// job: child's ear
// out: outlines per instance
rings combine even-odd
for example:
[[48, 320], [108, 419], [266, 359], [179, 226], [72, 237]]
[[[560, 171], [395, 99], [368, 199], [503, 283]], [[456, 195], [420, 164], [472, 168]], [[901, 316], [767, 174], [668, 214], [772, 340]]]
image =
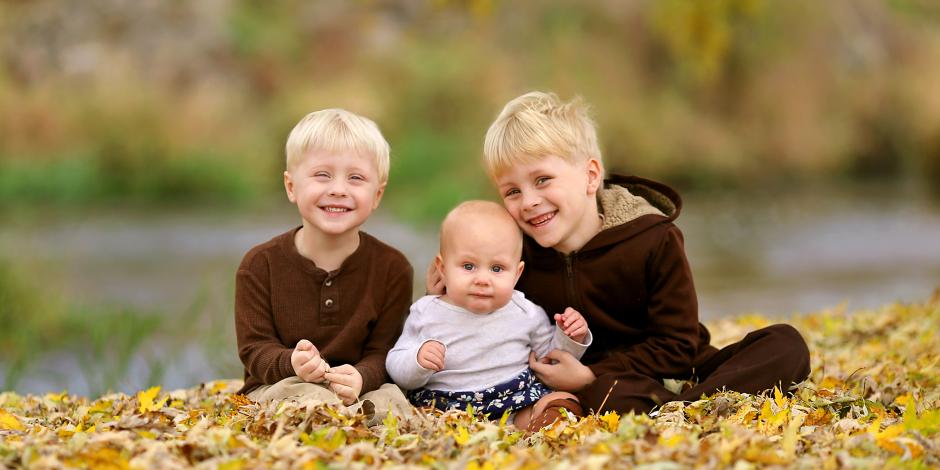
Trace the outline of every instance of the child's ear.
[[525, 265], [524, 261], [520, 261], [518, 267], [514, 282], [514, 286], [517, 283], [524, 269]]
[[372, 206], [372, 210], [374, 210], [378, 207], [383, 195], [387, 184], [387, 182], [382, 182], [376, 192], [376, 195]]
[[284, 171], [284, 184], [288, 199], [292, 203], [296, 203], [296, 198], [293, 191], [293, 183], [292, 178], [289, 171]]
[[602, 176], [603, 172], [599, 160], [592, 158], [588, 160], [586, 168], [587, 179], [587, 194], [590, 196], [595, 196], [600, 186], [603, 182]]

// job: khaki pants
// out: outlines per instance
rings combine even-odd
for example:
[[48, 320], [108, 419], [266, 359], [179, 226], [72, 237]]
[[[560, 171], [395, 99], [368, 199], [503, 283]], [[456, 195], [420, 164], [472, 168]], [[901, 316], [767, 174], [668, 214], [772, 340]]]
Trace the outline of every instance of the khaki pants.
[[[383, 422], [389, 411], [400, 419], [407, 419], [414, 415], [415, 409], [408, 401], [400, 389], [395, 384], [385, 383], [378, 389], [361, 395], [359, 401], [347, 407], [350, 411], [361, 411], [367, 416], [367, 426], [373, 426]], [[290, 399], [299, 400], [316, 400], [331, 404], [341, 404], [342, 400], [331, 390], [323, 384], [305, 382], [298, 377], [294, 376], [282, 380], [273, 385], [262, 385], [248, 394], [248, 398], [256, 402]]]

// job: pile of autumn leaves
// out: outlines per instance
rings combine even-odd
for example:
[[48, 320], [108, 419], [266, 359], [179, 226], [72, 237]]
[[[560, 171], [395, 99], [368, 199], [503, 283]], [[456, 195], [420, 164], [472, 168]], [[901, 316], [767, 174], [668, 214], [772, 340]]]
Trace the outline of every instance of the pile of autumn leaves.
[[[288, 468], [405, 465], [471, 468], [607, 467], [640, 466], [663, 468], [694, 466], [720, 467], [747, 464], [768, 464], [811, 468], [866, 467], [940, 467], [940, 331], [940, 294], [924, 304], [888, 306], [876, 311], [844, 312], [836, 309], [789, 319], [809, 341], [814, 373], [790, 395], [776, 390], [760, 397], [726, 392], [693, 403], [667, 403], [652, 417], [607, 413], [558, 423], [536, 434], [521, 434], [503, 421], [490, 422], [465, 412], [432, 413], [404, 422], [389, 416], [379, 426], [367, 427], [363, 415], [349, 415], [321, 404], [289, 402], [262, 406], [232, 393], [241, 383], [222, 380], [186, 390], [166, 392], [157, 387], [133, 395], [113, 394], [93, 400], [64, 393], [25, 397], [7, 392], [0, 395], [0, 467], [177, 468], [194, 466], [229, 469], [272, 467]], [[768, 324], [762, 317], [746, 316], [710, 324], [718, 345], [739, 339], [749, 330]]]

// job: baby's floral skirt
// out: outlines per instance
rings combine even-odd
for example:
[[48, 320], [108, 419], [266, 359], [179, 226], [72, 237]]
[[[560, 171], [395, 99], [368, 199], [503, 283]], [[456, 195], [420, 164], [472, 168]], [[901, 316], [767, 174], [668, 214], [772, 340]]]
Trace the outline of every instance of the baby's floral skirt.
[[408, 392], [408, 397], [414, 405], [433, 407], [442, 410], [458, 409], [465, 410], [470, 404], [476, 412], [488, 414], [491, 419], [499, 419], [508, 409], [511, 413], [521, 409], [535, 404], [539, 398], [551, 392], [548, 388], [537, 379], [531, 370], [527, 368], [518, 376], [508, 381], [481, 391], [442, 391], [422, 388], [414, 390]]

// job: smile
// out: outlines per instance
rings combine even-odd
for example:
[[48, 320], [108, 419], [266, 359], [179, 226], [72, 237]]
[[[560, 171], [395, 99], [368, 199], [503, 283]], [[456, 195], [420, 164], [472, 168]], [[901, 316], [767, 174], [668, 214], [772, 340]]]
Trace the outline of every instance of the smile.
[[558, 211], [553, 211], [536, 217], [531, 219], [526, 222], [536, 227], [543, 226], [553, 219], [557, 212]]
[[329, 206], [325, 206], [327, 207], [321, 207], [321, 209], [327, 212], [334, 213], [340, 213], [349, 212], [351, 209], [343, 207]]

